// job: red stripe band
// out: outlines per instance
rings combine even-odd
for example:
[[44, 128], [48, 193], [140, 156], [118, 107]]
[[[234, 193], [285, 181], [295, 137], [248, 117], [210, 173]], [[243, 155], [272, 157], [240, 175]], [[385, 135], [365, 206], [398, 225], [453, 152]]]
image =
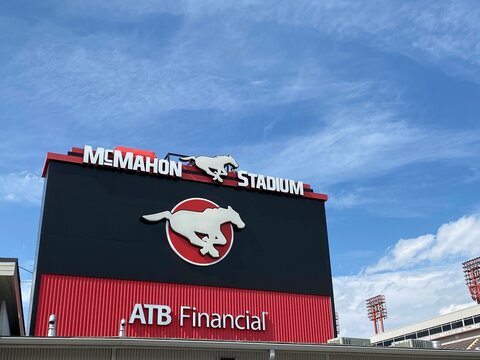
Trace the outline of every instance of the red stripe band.
[[[327, 296], [320, 296], [240, 289], [109, 279], [43, 274], [41, 278], [35, 336], [47, 336], [49, 314], [57, 315], [57, 336], [117, 336], [121, 319], [127, 319], [126, 336], [139, 337], [237, 340], [308, 343], [323, 343], [333, 337], [331, 299]], [[158, 311], [153, 313], [150, 319], [148, 307], [158, 310], [159, 306], [167, 306], [172, 310], [169, 314], [171, 322], [166, 325], [159, 325], [157, 321], [165, 321], [168, 317], [158, 318]], [[233, 326], [230, 317], [225, 317], [225, 328], [215, 328], [212, 319], [217, 318], [213, 314], [224, 315], [229, 313], [241, 329]], [[146, 324], [142, 324], [137, 316], [132, 323], [128, 323], [133, 312], [138, 316], [138, 311], [134, 311], [136, 303], [141, 305]], [[201, 313], [200, 326], [193, 325], [193, 317]], [[260, 322], [254, 324], [256, 315]], [[190, 317], [182, 317], [181, 306], [184, 314]], [[265, 321], [261, 324], [262, 313]], [[248, 322], [251, 329], [246, 329]], [[183, 318], [183, 326], [179, 325]]]

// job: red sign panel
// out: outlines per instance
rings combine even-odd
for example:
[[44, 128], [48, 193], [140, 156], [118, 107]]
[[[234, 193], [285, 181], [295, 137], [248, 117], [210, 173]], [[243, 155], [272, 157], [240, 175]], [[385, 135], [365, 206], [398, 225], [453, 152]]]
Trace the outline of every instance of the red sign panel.
[[121, 318], [127, 321], [126, 336], [140, 337], [256, 341], [310, 343], [323, 343], [333, 337], [331, 298], [324, 296], [308, 295], [263, 291], [188, 285], [56, 275], [42, 275], [41, 280], [35, 336], [47, 336], [49, 314], [57, 315], [57, 336], [118, 336]]

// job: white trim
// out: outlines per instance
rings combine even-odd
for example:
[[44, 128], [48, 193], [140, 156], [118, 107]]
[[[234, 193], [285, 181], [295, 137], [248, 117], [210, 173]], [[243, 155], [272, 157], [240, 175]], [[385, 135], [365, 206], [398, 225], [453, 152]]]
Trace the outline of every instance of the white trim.
[[0, 261], [0, 276], [14, 276], [15, 272], [16, 263], [15, 262], [5, 261]]

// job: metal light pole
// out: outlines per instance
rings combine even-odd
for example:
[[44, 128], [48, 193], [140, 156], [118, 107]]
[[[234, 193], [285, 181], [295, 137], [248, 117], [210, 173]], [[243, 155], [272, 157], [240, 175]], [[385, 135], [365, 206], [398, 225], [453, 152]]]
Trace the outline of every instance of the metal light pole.
[[387, 311], [385, 301], [385, 295], [377, 295], [366, 300], [367, 313], [369, 320], [374, 322], [374, 330], [376, 335], [380, 332], [384, 332], [384, 325], [383, 320], [387, 318]]

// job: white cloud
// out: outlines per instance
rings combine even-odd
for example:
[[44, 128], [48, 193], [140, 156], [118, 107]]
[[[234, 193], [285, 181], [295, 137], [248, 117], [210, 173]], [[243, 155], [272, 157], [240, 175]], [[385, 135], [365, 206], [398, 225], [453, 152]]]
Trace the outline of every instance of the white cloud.
[[394, 271], [400, 269], [407, 269], [419, 264], [427, 262], [434, 263], [440, 260], [464, 257], [464, 258], [480, 256], [480, 215], [469, 215], [449, 223], [441, 225], [436, 234], [427, 234], [411, 239], [401, 239], [377, 263], [367, 268], [365, 272], [370, 273], [389, 271]]
[[43, 188], [43, 178], [25, 171], [24, 172], [10, 173], [11, 174], [0, 175], [0, 201], [31, 204], [38, 205], [41, 200]]
[[[439, 315], [439, 311], [454, 310], [459, 308], [459, 304], [467, 304], [470, 298], [467, 288], [464, 283], [461, 263], [453, 263], [445, 265], [418, 268], [414, 270], [370, 274], [362, 273], [351, 276], [334, 277], [335, 306], [340, 318], [341, 336], [367, 337], [373, 335], [373, 324], [368, 320], [365, 305], [365, 299], [380, 294], [385, 294], [388, 317], [385, 321], [386, 330], [395, 328], [424, 320]], [[470, 306], [475, 305], [471, 301]]]
[[471, 300], [463, 277], [462, 261], [480, 254], [480, 216], [472, 215], [463, 217], [455, 221], [441, 225], [435, 235], [427, 234], [413, 239], [399, 240], [382, 259], [355, 275], [334, 277], [334, 286], [336, 307], [340, 317], [341, 334], [351, 336], [369, 336], [373, 334], [373, 325], [368, 321], [365, 308], [365, 300], [372, 296], [384, 293], [389, 316], [385, 323], [386, 329], [390, 329], [427, 319], [442, 314], [475, 305]]

